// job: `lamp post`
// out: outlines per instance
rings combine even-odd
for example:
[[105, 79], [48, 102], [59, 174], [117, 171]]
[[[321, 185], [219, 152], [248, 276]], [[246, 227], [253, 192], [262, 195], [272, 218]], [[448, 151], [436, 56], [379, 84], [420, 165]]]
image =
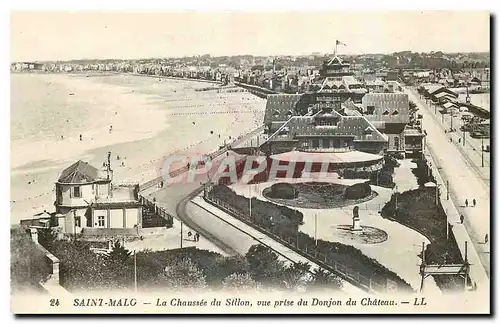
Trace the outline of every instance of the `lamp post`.
[[397, 188], [397, 184], [394, 188], [395, 198], [395, 211], [397, 211], [398, 205]]
[[134, 249], [134, 289], [137, 294], [137, 265], [136, 252]]
[[453, 132], [453, 112], [450, 112], [450, 131]]
[[315, 244], [317, 247], [317, 213], [315, 213], [314, 218], [315, 216], [314, 220], [315, 218], [315, 227], [314, 232]]
[[249, 216], [251, 220], [252, 218], [252, 200], [251, 189], [251, 185], [249, 185]]
[[183, 223], [181, 220], [180, 227], [180, 247], [182, 250], [183, 246]]
[[465, 125], [462, 126], [463, 130], [463, 146], [465, 147], [466, 136], [465, 131]]
[[484, 167], [484, 139], [485, 138], [481, 137], [481, 167]]

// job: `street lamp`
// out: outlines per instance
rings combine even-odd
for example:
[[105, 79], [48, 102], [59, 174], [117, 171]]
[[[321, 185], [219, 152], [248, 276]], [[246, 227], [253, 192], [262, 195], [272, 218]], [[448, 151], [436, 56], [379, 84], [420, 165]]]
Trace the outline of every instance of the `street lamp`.
[[481, 137], [481, 167], [484, 167], [484, 139], [485, 138]]

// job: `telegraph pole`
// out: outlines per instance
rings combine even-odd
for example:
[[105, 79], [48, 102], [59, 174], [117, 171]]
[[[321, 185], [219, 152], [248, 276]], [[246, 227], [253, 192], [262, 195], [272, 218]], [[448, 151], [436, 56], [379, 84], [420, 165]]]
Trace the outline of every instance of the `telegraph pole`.
[[252, 202], [251, 187], [251, 183], [249, 186], [249, 216], [251, 220], [253, 220], [252, 215]]
[[181, 220], [180, 227], [180, 247], [182, 250], [183, 246], [183, 223]]
[[463, 146], [467, 145], [465, 143], [466, 138], [465, 129], [465, 124], [463, 127]]
[[134, 249], [134, 287], [136, 294], [137, 292], [137, 265], [136, 252]]
[[317, 247], [317, 213], [315, 213], [315, 228], [314, 232], [315, 244]]
[[484, 139], [485, 138], [481, 137], [481, 167], [484, 167]]

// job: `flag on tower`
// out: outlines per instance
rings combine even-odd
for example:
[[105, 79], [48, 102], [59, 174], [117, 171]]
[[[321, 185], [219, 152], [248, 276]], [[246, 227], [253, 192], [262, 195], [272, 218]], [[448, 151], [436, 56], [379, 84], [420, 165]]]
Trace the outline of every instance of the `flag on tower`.
[[346, 44], [341, 42], [338, 40], [336, 40], [336, 45], [341, 45], [348, 46]]

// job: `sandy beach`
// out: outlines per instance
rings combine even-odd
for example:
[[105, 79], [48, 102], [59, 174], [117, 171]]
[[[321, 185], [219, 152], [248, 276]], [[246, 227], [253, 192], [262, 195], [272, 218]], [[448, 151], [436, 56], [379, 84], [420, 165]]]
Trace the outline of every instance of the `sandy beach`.
[[11, 74], [11, 224], [18, 223], [20, 219], [31, 217], [34, 213], [53, 210], [54, 192], [54, 183], [62, 170], [80, 158], [99, 168], [102, 164], [109, 150], [112, 154], [112, 166], [115, 172], [115, 182], [143, 182], [158, 176], [165, 157], [180, 152], [191, 154], [201, 154], [211, 152], [224, 143], [261, 125], [266, 101], [245, 92], [194, 91], [211, 86], [207, 83], [129, 75], [97, 75], [25, 74]]

